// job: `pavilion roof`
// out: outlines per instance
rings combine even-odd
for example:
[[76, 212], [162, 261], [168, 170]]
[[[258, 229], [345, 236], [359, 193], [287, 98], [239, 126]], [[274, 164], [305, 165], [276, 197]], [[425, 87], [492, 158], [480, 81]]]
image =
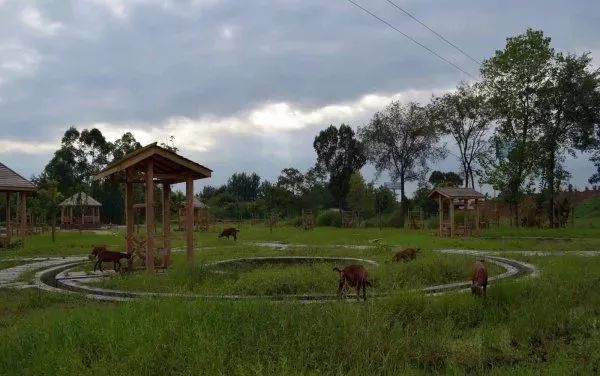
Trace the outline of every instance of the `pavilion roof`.
[[439, 195], [445, 198], [458, 199], [467, 199], [484, 198], [484, 195], [477, 191], [471, 188], [466, 188], [444, 187], [435, 187], [432, 191], [428, 196], [430, 198], [437, 198]]
[[210, 177], [212, 172], [209, 168], [192, 161], [174, 152], [159, 146], [155, 142], [126, 155], [121, 159], [110, 164], [95, 176], [96, 180], [111, 177], [115, 177], [119, 180], [125, 181], [125, 170], [130, 169], [139, 175], [145, 173], [145, 164], [149, 159], [153, 159], [155, 181], [160, 182], [178, 183], [186, 181], [187, 178], [200, 179]]
[[[208, 209], [209, 208], [205, 203], [201, 202], [198, 198], [194, 197], [193, 200], [193, 204], [194, 208]], [[186, 202], [185, 201], [181, 203], [181, 206], [184, 207], [186, 206]]]
[[58, 205], [61, 206], [66, 207], [73, 206], [102, 206], [102, 204], [84, 192], [78, 192], [65, 200]]
[[19, 192], [27, 191], [28, 192], [32, 192], [37, 190], [34, 184], [23, 177], [5, 165], [0, 162], [0, 191]]

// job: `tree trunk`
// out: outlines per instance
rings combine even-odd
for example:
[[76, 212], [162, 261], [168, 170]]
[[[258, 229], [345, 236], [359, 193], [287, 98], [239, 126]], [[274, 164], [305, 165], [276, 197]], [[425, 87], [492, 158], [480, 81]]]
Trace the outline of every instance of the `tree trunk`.
[[56, 219], [56, 213], [53, 212], [52, 214], [51, 223], [51, 237], [53, 244], [55, 241], [55, 237]]
[[549, 206], [549, 215], [550, 227], [553, 228], [558, 227], [556, 222], [555, 211], [555, 167], [556, 163], [555, 152], [556, 151], [552, 150], [550, 156], [549, 162], [548, 181], [548, 186], [550, 199]]
[[401, 201], [400, 205], [401, 215], [401, 226], [404, 227], [404, 220], [406, 212], [406, 207], [405, 186], [405, 178], [403, 174], [400, 177], [400, 181]]

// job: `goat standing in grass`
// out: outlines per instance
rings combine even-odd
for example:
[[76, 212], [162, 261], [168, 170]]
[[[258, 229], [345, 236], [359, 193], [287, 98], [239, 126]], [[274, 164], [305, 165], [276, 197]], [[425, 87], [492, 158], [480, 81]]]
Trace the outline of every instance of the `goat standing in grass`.
[[420, 251], [420, 247], [415, 249], [409, 247], [395, 253], [393, 257], [394, 261], [398, 262], [402, 259], [405, 263], [406, 262], [416, 259], [417, 255], [417, 252]]
[[235, 242], [237, 239], [237, 233], [240, 231], [235, 228], [225, 228], [219, 236], [219, 238], [226, 237], [227, 237], [228, 240], [230, 236], [233, 236]]
[[341, 270], [337, 267], [333, 268], [333, 271], [337, 271], [339, 274], [339, 278], [338, 295], [341, 296], [346, 285], [348, 285], [351, 287], [356, 287], [357, 294], [356, 296], [357, 300], [360, 300], [360, 291], [362, 288], [363, 294], [363, 298], [365, 302], [367, 300], [366, 295], [366, 286], [372, 286], [368, 279], [368, 273], [364, 266], [360, 265], [350, 265]]
[[114, 270], [117, 271], [121, 269], [120, 259], [129, 259], [133, 256], [128, 253], [108, 251], [105, 246], [98, 246], [94, 247], [90, 256], [96, 258], [97, 260], [94, 266], [94, 272], [98, 266], [102, 272], [102, 262], [113, 262]]
[[471, 287], [471, 291], [473, 295], [481, 295], [485, 296], [488, 282], [488, 274], [486, 268], [484, 264], [484, 258], [475, 262], [472, 269], [471, 281], [472, 281]]

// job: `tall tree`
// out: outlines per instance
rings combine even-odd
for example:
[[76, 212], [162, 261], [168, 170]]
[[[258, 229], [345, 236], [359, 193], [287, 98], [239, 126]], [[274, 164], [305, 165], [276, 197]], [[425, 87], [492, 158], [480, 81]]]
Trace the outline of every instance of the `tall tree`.
[[465, 187], [475, 188], [475, 172], [478, 162], [482, 161], [488, 154], [487, 137], [489, 126], [491, 122], [485, 96], [478, 86], [461, 83], [455, 91], [433, 99], [429, 107], [434, 121], [444, 133], [448, 134], [454, 139], [459, 151], [458, 158], [465, 178], [464, 181]]
[[540, 99], [547, 82], [552, 64], [553, 50], [550, 46], [550, 38], [545, 37], [542, 32], [528, 29], [526, 33], [515, 37], [507, 38], [506, 49], [497, 51], [494, 56], [484, 62], [482, 67], [483, 87], [489, 98], [493, 118], [499, 123], [492, 141], [496, 157], [494, 162], [488, 164], [486, 181], [499, 190], [504, 198], [512, 207], [515, 218], [515, 224], [519, 225], [519, 203], [524, 192], [535, 177], [537, 170], [537, 144], [541, 135], [540, 128], [544, 119], [540, 104]]
[[258, 197], [260, 184], [260, 177], [255, 173], [247, 174], [244, 172], [240, 173], [235, 173], [228, 179], [227, 186], [227, 190], [231, 193], [238, 197], [241, 201], [254, 201]]
[[279, 175], [277, 182], [277, 185], [285, 189], [295, 196], [300, 196], [303, 190], [304, 186], [304, 176], [298, 169], [294, 168], [286, 168], [281, 171], [280, 177]]
[[329, 175], [329, 182], [328, 187], [332, 196], [337, 203], [341, 211], [345, 206], [345, 200], [348, 192], [350, 177], [352, 173], [360, 170], [366, 164], [366, 159], [363, 146], [360, 141], [356, 139], [355, 134], [351, 127], [342, 123], [339, 129], [331, 125], [326, 129], [320, 132], [315, 138], [313, 146], [317, 154], [316, 169]]
[[547, 208], [549, 223], [554, 227], [559, 225], [556, 215], [556, 193], [569, 175], [562, 165], [566, 154], [575, 155], [575, 150], [585, 150], [591, 148], [594, 143], [594, 131], [600, 123], [600, 71], [592, 68], [590, 54], [584, 54], [580, 56], [559, 54], [555, 56], [548, 78], [540, 96], [540, 105], [543, 110], [544, 121], [541, 126], [541, 146], [539, 152], [542, 181], [548, 204]]
[[400, 183], [401, 201], [401, 215], [403, 219], [406, 211], [406, 204], [405, 183], [415, 181], [427, 171], [428, 162], [438, 160], [445, 156], [445, 151], [443, 147], [438, 146], [439, 138], [438, 132], [434, 124], [430, 121], [426, 109], [414, 102], [404, 105], [395, 100], [381, 112], [377, 112], [367, 126], [359, 129], [359, 135], [365, 146], [368, 160], [374, 164], [378, 175], [387, 170], [392, 179]]

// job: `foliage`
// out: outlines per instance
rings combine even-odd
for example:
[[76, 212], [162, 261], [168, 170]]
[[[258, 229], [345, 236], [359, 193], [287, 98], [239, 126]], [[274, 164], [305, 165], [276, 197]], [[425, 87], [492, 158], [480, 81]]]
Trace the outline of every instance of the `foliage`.
[[470, 85], [462, 82], [455, 91], [433, 99], [429, 106], [434, 123], [446, 134], [452, 136], [459, 150], [458, 158], [465, 178], [465, 187], [475, 188], [475, 175], [479, 163], [485, 163], [487, 153], [487, 134], [490, 123], [489, 111], [485, 96], [478, 85]]
[[237, 197], [243, 201], [251, 201], [257, 199], [259, 195], [260, 177], [255, 173], [248, 174], [244, 172], [240, 173], [235, 173], [228, 179], [227, 186], [227, 191]]
[[498, 124], [493, 140], [495, 159], [488, 164], [486, 182], [492, 185], [513, 208], [516, 223], [519, 223], [519, 202], [538, 171], [537, 164], [538, 156], [536, 147], [541, 135], [540, 127], [545, 120], [542, 108], [540, 105], [547, 80], [551, 70], [554, 51], [550, 46], [550, 38], [545, 37], [543, 32], [529, 29], [524, 35], [508, 38], [505, 49], [496, 52], [494, 56], [484, 62], [482, 70], [484, 90], [489, 99], [492, 110], [491, 114]]
[[375, 196], [373, 184], [366, 184], [360, 172], [356, 172], [351, 175], [349, 186], [349, 191], [347, 197], [347, 203], [350, 210], [355, 211], [362, 217], [371, 217], [374, 213]]
[[442, 172], [436, 170], [431, 173], [428, 182], [435, 187], [439, 186], [454, 187], [458, 187], [462, 184], [463, 180], [461, 178], [457, 173], [453, 172]]
[[319, 226], [328, 226], [341, 227], [342, 223], [341, 216], [340, 212], [336, 210], [323, 210], [318, 213], [316, 220], [316, 224]]
[[444, 149], [438, 146], [439, 136], [435, 126], [429, 119], [426, 109], [415, 103], [411, 103], [404, 105], [395, 100], [381, 112], [377, 112], [367, 126], [359, 129], [360, 138], [364, 144], [368, 160], [374, 164], [378, 174], [388, 170], [393, 181], [399, 181], [401, 194], [401, 212], [405, 214], [406, 208], [405, 183], [416, 180], [426, 172], [428, 161], [434, 161], [444, 157]]
[[329, 174], [329, 189], [334, 200], [338, 203], [338, 207], [341, 209], [345, 207], [345, 201], [349, 188], [350, 177], [353, 172], [358, 171], [365, 165], [366, 161], [363, 145], [355, 137], [354, 131], [348, 125], [342, 124], [338, 129], [332, 125], [318, 134], [314, 140], [313, 146], [317, 154], [316, 171]]

